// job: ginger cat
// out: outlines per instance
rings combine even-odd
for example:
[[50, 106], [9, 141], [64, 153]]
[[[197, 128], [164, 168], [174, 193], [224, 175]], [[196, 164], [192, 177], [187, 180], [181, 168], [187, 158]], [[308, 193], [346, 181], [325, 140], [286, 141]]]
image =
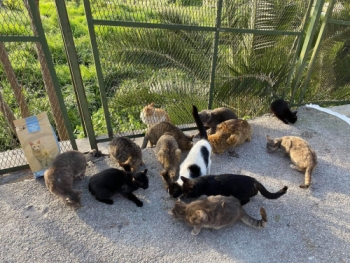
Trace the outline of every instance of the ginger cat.
[[242, 207], [239, 200], [232, 196], [227, 196], [217, 195], [215, 196], [202, 196], [197, 200], [187, 204], [179, 199], [176, 203], [174, 207], [169, 214], [173, 215], [177, 219], [185, 221], [193, 227], [192, 234], [194, 235], [198, 235], [202, 228], [208, 228], [219, 229], [241, 220], [247, 225], [258, 228], [262, 228], [266, 226], [267, 218], [266, 212], [264, 208], [259, 209], [262, 219], [258, 220], [248, 215]]
[[40, 140], [36, 141], [38, 142], [29, 142], [30, 145], [32, 150], [33, 155], [40, 163], [42, 167], [43, 168], [47, 168], [51, 162], [52, 162], [53, 158], [50, 153], [40, 142]]
[[291, 168], [305, 173], [305, 183], [299, 186], [302, 188], [307, 188], [310, 186], [312, 173], [317, 164], [317, 157], [315, 151], [311, 147], [308, 142], [301, 138], [296, 136], [285, 136], [278, 138], [271, 138], [267, 134], [267, 152], [270, 153], [275, 151], [281, 148], [285, 151], [285, 154], [290, 157], [293, 164], [290, 165]]
[[217, 127], [216, 133], [208, 136], [208, 140], [212, 146], [212, 152], [221, 154], [228, 150], [229, 150], [229, 154], [238, 157], [238, 154], [233, 151], [233, 148], [238, 145], [242, 144], [246, 141], [251, 141], [252, 129], [251, 125], [245, 120], [237, 119], [230, 119], [219, 124]]
[[140, 114], [140, 119], [141, 117], [142, 122], [146, 124], [148, 128], [155, 124], [156, 124], [163, 121], [171, 122], [169, 116], [165, 110], [160, 108], [156, 108], [155, 109], [154, 104], [152, 101], [152, 103], [148, 105], [143, 108]]

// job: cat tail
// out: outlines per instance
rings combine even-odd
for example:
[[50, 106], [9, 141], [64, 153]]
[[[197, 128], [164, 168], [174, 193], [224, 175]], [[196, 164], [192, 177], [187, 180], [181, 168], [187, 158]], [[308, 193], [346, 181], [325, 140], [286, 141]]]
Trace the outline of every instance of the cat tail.
[[274, 193], [269, 192], [261, 183], [257, 182], [255, 184], [256, 187], [263, 196], [268, 199], [276, 199], [283, 195], [287, 192], [288, 187], [286, 186], [285, 186], [280, 190], [278, 192]]
[[200, 137], [201, 139], [205, 139], [208, 140], [207, 132], [204, 126], [202, 121], [199, 116], [197, 107], [194, 105], [193, 104], [192, 113], [192, 114], [195, 120], [197, 127], [199, 131]]
[[307, 188], [309, 187], [311, 183], [311, 179], [312, 173], [314, 169], [314, 167], [310, 167], [310, 166], [306, 168], [305, 175], [305, 183], [304, 185], [300, 185], [300, 188]]
[[257, 228], [263, 228], [266, 226], [267, 222], [267, 216], [266, 212], [264, 208], [260, 208], [260, 214], [262, 218], [263, 219], [258, 220], [254, 218], [249, 215], [244, 211], [244, 213], [241, 219], [244, 223], [250, 226]]

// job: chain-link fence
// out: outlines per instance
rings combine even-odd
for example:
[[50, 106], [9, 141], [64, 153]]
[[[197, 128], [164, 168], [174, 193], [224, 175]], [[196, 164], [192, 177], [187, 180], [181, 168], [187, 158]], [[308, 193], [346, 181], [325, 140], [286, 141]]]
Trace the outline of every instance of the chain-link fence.
[[141, 115], [145, 106], [152, 103], [168, 113], [172, 122], [184, 129], [194, 127], [190, 105], [195, 104], [200, 110], [225, 106], [234, 110], [239, 117], [248, 118], [268, 112], [270, 103], [275, 99], [281, 97], [295, 104], [326, 101], [334, 103], [350, 101], [349, 74], [349, 4], [344, 1], [328, 0], [291, 0], [287, 1], [273, 0], [76, 0], [39, 0], [40, 18], [32, 15], [38, 0], [19, 1], [3, 0], [0, 6], [0, 54], [1, 106], [0, 121], [4, 129], [0, 135], [1, 169], [19, 166], [26, 163], [21, 150], [11, 124], [11, 118], [19, 118], [45, 111], [49, 114], [50, 120], [62, 142], [67, 142], [67, 147], [63, 149], [76, 148], [74, 138], [90, 137], [99, 142], [111, 140], [114, 134], [133, 136], [142, 136], [147, 126], [142, 120]]
[[46, 111], [48, 115], [60, 141], [60, 145], [62, 152], [72, 148], [70, 137], [74, 138], [73, 134], [69, 135], [66, 125], [69, 121], [67, 117], [64, 119], [65, 110], [60, 105], [63, 101], [59, 93], [58, 83], [53, 66], [50, 53], [47, 46], [35, 1], [3, 1], [0, 10], [0, 30], [1, 34], [0, 45], [0, 106], [1, 111], [0, 116], [0, 124], [2, 128], [0, 135], [0, 165], [1, 173], [5, 173], [15, 167], [26, 167], [27, 163], [22, 149], [17, 137], [13, 120], [27, 117]]

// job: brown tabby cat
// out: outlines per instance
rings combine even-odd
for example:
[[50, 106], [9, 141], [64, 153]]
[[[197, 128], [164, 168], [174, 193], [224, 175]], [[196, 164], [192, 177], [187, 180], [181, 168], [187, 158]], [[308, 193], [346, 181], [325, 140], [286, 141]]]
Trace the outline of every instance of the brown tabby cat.
[[208, 228], [219, 229], [231, 224], [233, 224], [240, 220], [250, 226], [258, 228], [262, 228], [266, 226], [267, 218], [266, 212], [264, 208], [260, 209], [261, 220], [258, 220], [248, 215], [242, 207], [239, 200], [232, 196], [225, 196], [218, 195], [214, 196], [202, 196], [197, 200], [187, 204], [179, 200], [176, 202], [174, 207], [169, 214], [173, 215], [177, 219], [185, 221], [193, 227], [192, 234], [194, 235], [198, 235], [203, 227]]
[[176, 140], [180, 149], [183, 150], [189, 150], [192, 148], [193, 144], [192, 140], [194, 136], [189, 136], [185, 135], [183, 131], [174, 125], [168, 122], [163, 121], [154, 125], [147, 129], [141, 148], [142, 149], [146, 148], [148, 141], [149, 141], [152, 147], [156, 144], [160, 137], [167, 132], [169, 132]]
[[137, 170], [139, 166], [144, 164], [142, 159], [142, 155], [141, 148], [133, 141], [127, 137], [114, 137], [109, 144], [109, 153], [112, 158], [117, 161], [119, 165], [123, 167], [125, 171], [129, 171], [133, 172]]
[[157, 123], [164, 121], [170, 122], [170, 118], [166, 111], [163, 109], [154, 107], [154, 103], [152, 101], [152, 103], [148, 105], [143, 108], [140, 114], [140, 117], [143, 123], [144, 123], [149, 127]]
[[177, 171], [178, 171], [181, 158], [181, 151], [178, 147], [178, 144], [174, 137], [173, 137], [171, 133], [166, 132], [165, 134], [160, 137], [156, 145], [155, 151], [156, 151], [158, 161], [161, 163], [164, 169], [160, 174], [161, 174], [163, 178], [168, 171], [168, 174], [172, 180], [176, 180], [177, 175]]
[[217, 129], [215, 134], [208, 136], [209, 141], [212, 146], [212, 152], [221, 154], [230, 149], [229, 153], [234, 155], [237, 157], [239, 156], [231, 149], [236, 146], [242, 144], [246, 141], [251, 141], [252, 129], [251, 125], [245, 120], [237, 119], [232, 119], [223, 122], [217, 125]]
[[302, 188], [307, 188], [310, 186], [312, 173], [317, 164], [317, 157], [315, 151], [311, 147], [308, 142], [301, 138], [296, 136], [285, 136], [278, 138], [271, 138], [267, 134], [267, 152], [269, 153], [273, 152], [282, 147], [286, 155], [290, 157], [293, 163], [289, 166], [294, 169], [305, 173], [305, 184], [299, 186]]
[[49, 168], [45, 171], [44, 175], [45, 183], [50, 192], [62, 198], [66, 204], [76, 208], [80, 206], [80, 196], [82, 191], [73, 189], [73, 181], [77, 179], [82, 179], [85, 175], [87, 163], [85, 155], [78, 151], [72, 150], [60, 154], [55, 158]]
[[41, 143], [39, 139], [37, 142], [29, 142], [30, 145], [32, 150], [33, 155], [40, 163], [42, 167], [43, 168], [44, 168], [48, 167], [51, 162], [52, 162], [53, 158], [49, 151], [46, 149], [44, 147]]

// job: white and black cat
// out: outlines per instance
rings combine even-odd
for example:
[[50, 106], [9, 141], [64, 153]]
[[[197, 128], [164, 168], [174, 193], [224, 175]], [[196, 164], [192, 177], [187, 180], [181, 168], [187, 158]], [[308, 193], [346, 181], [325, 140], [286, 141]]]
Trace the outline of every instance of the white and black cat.
[[230, 174], [221, 174], [219, 175], [210, 175], [202, 176], [197, 178], [191, 179], [184, 177], [180, 177], [183, 182], [182, 191], [183, 197], [188, 198], [195, 198], [204, 195], [210, 196], [213, 195], [233, 196], [240, 200], [242, 206], [243, 205], [249, 202], [251, 197], [255, 196], [259, 191], [266, 199], [276, 199], [285, 194], [288, 188], [289, 187], [285, 186], [280, 190], [278, 192], [274, 193], [269, 192], [259, 181], [252, 177], [244, 175]]
[[94, 197], [99, 201], [111, 205], [115, 202], [111, 199], [115, 194], [120, 193], [124, 197], [132, 201], [139, 207], [143, 207], [143, 202], [138, 199], [133, 193], [135, 191], [140, 188], [144, 189], [148, 189], [148, 184], [147, 169], [141, 172], [128, 172], [114, 168], [110, 168], [102, 171], [94, 175], [90, 178], [89, 185], [89, 190]]
[[271, 103], [270, 108], [272, 112], [276, 117], [286, 124], [289, 122], [294, 124], [297, 120], [297, 111], [291, 111], [287, 103], [287, 102], [282, 99], [278, 99]]
[[[205, 175], [210, 173], [211, 163], [211, 156], [212, 148], [209, 142], [206, 130], [198, 114], [197, 108], [193, 104], [192, 110], [192, 114], [194, 118], [197, 125], [200, 135], [200, 140], [192, 147], [187, 156], [181, 164], [179, 171], [179, 176], [187, 178], [195, 178], [200, 176]], [[181, 195], [181, 187], [183, 182], [179, 177], [178, 180], [170, 185], [169, 186], [169, 194], [175, 198]]]

